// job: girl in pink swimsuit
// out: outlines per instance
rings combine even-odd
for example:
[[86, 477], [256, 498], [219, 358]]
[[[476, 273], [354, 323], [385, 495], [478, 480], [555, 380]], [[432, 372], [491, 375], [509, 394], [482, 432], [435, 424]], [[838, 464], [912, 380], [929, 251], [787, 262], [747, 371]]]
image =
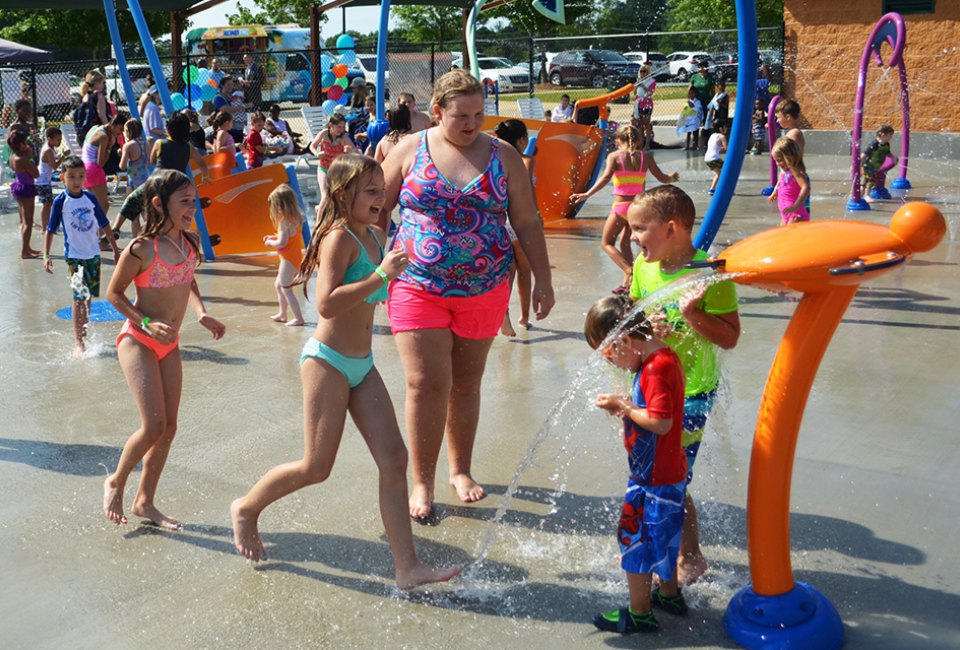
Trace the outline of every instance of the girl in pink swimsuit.
[[665, 174], [658, 167], [651, 151], [644, 152], [640, 146], [641, 138], [639, 130], [631, 125], [623, 125], [616, 133], [617, 150], [608, 155], [604, 172], [587, 192], [571, 194], [570, 200], [575, 203], [584, 201], [604, 187], [612, 180], [614, 201], [603, 229], [601, 247], [624, 273], [623, 283], [615, 289], [615, 293], [626, 292], [632, 280], [633, 256], [630, 241], [630, 230], [627, 224], [627, 211], [635, 196], [644, 192], [647, 172], [651, 173], [661, 183], [668, 184], [679, 180], [679, 173]]
[[322, 204], [327, 192], [327, 183], [326, 179], [328, 170], [333, 161], [342, 154], [356, 152], [355, 148], [347, 135], [347, 123], [343, 116], [335, 113], [329, 117], [327, 128], [323, 129], [309, 145], [309, 149], [313, 154], [318, 156], [317, 180]]
[[806, 222], [810, 220], [809, 212], [804, 205], [810, 191], [810, 186], [798, 144], [793, 140], [784, 136], [777, 140], [771, 150], [771, 155], [781, 171], [776, 185], [768, 200], [770, 202], [776, 201], [781, 215], [781, 225], [786, 225], [797, 222]]
[[[105, 479], [103, 509], [106, 517], [118, 525], [127, 523], [123, 505], [123, 492], [130, 473], [142, 461], [143, 465], [139, 487], [132, 508], [133, 514], [166, 529], [179, 529], [181, 522], [160, 512], [155, 505], [155, 493], [176, 429], [182, 382], [182, 368], [178, 345], [178, 334], [188, 302], [192, 302], [199, 323], [219, 339], [225, 333], [225, 326], [205, 312], [194, 276], [199, 257], [197, 236], [189, 231], [196, 207], [196, 190], [192, 181], [180, 171], [160, 170], [149, 178], [144, 187], [146, 223], [142, 232], [121, 254], [107, 291], [107, 299], [127, 318], [117, 339], [118, 358], [140, 412], [141, 426], [126, 442], [115, 472]], [[136, 304], [126, 297], [125, 291], [132, 282], [136, 288]]]

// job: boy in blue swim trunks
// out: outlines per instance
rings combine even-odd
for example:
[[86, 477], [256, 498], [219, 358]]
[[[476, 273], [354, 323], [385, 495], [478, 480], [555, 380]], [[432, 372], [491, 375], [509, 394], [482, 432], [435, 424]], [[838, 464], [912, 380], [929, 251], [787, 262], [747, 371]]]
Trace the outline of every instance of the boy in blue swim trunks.
[[[54, 235], [62, 228], [64, 243], [64, 256], [73, 289], [72, 319], [74, 327], [76, 352], [81, 355], [85, 349], [85, 338], [91, 299], [99, 296], [101, 260], [100, 256], [99, 233], [103, 232], [113, 252], [114, 262], [118, 259], [121, 251], [117, 246], [108, 220], [95, 196], [82, 188], [86, 174], [83, 161], [79, 157], [71, 156], [64, 160], [61, 166], [65, 189], [54, 201], [44, 240], [43, 257], [44, 270], [52, 274], [53, 263], [50, 255]], [[73, 276], [82, 270], [79, 284], [73, 284]]]
[[[686, 486], [687, 462], [681, 443], [684, 414], [684, 375], [678, 355], [654, 337], [652, 324], [626, 295], [603, 298], [593, 305], [587, 315], [585, 329], [586, 341], [615, 366], [635, 373], [631, 396], [603, 394], [597, 397], [595, 405], [624, 420], [624, 443], [629, 455], [630, 474], [617, 533], [621, 554], [621, 566], [626, 571], [630, 597], [630, 606], [594, 615], [593, 622], [598, 629], [626, 634], [658, 631], [660, 626], [652, 611], [653, 604], [671, 614], [683, 616], [688, 610], [678, 584], [676, 570], [684, 519], [683, 505]], [[659, 577], [660, 586], [651, 591], [653, 573]]]
[[[730, 349], [736, 346], [740, 332], [736, 291], [732, 281], [723, 281], [691, 291], [675, 302], [666, 304], [650, 318], [654, 328], [654, 335], [677, 353], [683, 367], [685, 380], [685, 404], [683, 428], [683, 442], [688, 464], [687, 485], [692, 479], [694, 466], [707, 420], [713, 406], [720, 377], [716, 348]], [[636, 301], [694, 270], [685, 268], [689, 262], [707, 259], [707, 253], [693, 247], [691, 236], [696, 214], [694, 204], [687, 194], [675, 186], [663, 185], [637, 196], [628, 210], [627, 217], [632, 232], [631, 239], [639, 245], [640, 251], [634, 266], [630, 295]], [[677, 570], [680, 584], [691, 584], [707, 570], [707, 563], [700, 549], [696, 507], [688, 489], [685, 499], [684, 531]]]

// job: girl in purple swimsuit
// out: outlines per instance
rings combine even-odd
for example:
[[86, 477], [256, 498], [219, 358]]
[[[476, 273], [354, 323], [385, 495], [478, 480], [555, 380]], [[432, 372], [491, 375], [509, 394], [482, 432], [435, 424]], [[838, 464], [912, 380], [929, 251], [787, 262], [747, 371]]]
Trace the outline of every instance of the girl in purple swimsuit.
[[549, 263], [542, 227], [534, 206], [529, 174], [518, 152], [482, 132], [484, 117], [483, 89], [479, 82], [463, 70], [452, 70], [437, 81], [431, 107], [438, 125], [400, 141], [384, 162], [386, 197], [379, 224], [386, 231], [392, 209], [399, 203], [401, 222], [394, 245], [409, 252], [410, 266], [391, 283], [388, 314], [406, 376], [406, 412], [411, 454], [413, 482], [409, 500], [411, 517], [424, 518], [432, 513], [436, 465], [446, 430], [450, 483], [463, 502], [475, 502], [486, 495], [471, 475], [472, 450], [478, 424], [482, 375], [489, 349], [501, 326], [509, 298], [509, 271], [512, 255], [510, 237], [505, 226], [509, 221], [530, 264], [535, 280], [531, 303], [539, 320], [547, 316], [554, 303]]
[[40, 257], [40, 251], [33, 249], [30, 245], [34, 220], [34, 199], [37, 194], [34, 180], [40, 175], [37, 167], [32, 160], [33, 150], [29, 143], [29, 135], [22, 130], [14, 130], [8, 135], [7, 142], [13, 153], [10, 158], [9, 163], [15, 174], [15, 179], [10, 187], [11, 196], [17, 201], [20, 220], [21, 252], [21, 258], [28, 259]]

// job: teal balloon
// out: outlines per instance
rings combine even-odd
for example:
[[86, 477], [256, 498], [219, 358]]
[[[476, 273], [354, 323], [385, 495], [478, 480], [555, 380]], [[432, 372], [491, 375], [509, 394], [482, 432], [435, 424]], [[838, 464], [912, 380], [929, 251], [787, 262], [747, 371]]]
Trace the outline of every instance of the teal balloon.
[[333, 64], [333, 58], [326, 54], [321, 54], [320, 59], [320, 69], [322, 73], [324, 73], [330, 70]]
[[174, 110], [181, 110], [187, 106], [187, 101], [185, 97], [180, 93], [173, 93], [171, 96], [171, 102]]
[[202, 109], [204, 102], [203, 98], [198, 98], [193, 99], [190, 105], [194, 110], [199, 111]]
[[337, 102], [331, 99], [326, 99], [321, 105], [322, 110], [328, 115], [332, 115], [337, 105]]
[[195, 66], [192, 65], [186, 68], [185, 68], [182, 74], [183, 81], [188, 84], [194, 83], [198, 80], [199, 76], [199, 69]]
[[327, 71], [322, 74], [321, 79], [321, 84], [322, 88], [328, 88], [336, 83], [337, 79], [332, 71]]
[[345, 33], [340, 35], [337, 39], [336, 43], [336, 47], [342, 52], [346, 50], [350, 50], [354, 48], [355, 44], [353, 37]]
[[203, 90], [201, 86], [194, 84], [189, 87], [189, 96], [191, 101], [191, 105], [197, 99], [202, 97]]
[[353, 66], [357, 60], [357, 56], [355, 51], [352, 49], [342, 53], [339, 58], [339, 62], [344, 64], [348, 66]]
[[216, 87], [209, 85], [205, 85], [201, 88], [201, 92], [200, 94], [202, 101], [213, 101], [217, 95], [217, 91]]
[[336, 85], [345, 90], [349, 85], [349, 80], [345, 77], [335, 79], [335, 85]]

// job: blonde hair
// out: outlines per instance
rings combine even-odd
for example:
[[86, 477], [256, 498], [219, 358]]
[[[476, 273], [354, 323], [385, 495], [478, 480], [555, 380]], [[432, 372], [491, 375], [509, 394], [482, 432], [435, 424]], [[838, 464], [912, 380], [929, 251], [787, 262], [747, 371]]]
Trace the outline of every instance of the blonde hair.
[[483, 88], [479, 81], [464, 70], [456, 69], [443, 74], [435, 83], [431, 104], [445, 108], [450, 101], [458, 97], [478, 94], [483, 95]]
[[93, 70], [86, 73], [84, 80], [81, 84], [80, 91], [81, 98], [89, 94], [97, 82], [105, 82], [105, 76], [97, 70]]
[[806, 174], [805, 166], [802, 158], [802, 154], [798, 144], [793, 140], [785, 136], [778, 138], [771, 149], [771, 156], [775, 158], [778, 157], [782, 158], [786, 165], [792, 173]]
[[295, 228], [299, 226], [302, 220], [302, 215], [296, 194], [288, 184], [284, 183], [277, 186], [269, 195], [267, 199], [270, 219], [274, 227], [279, 230], [282, 224], [289, 224]]
[[660, 222], [665, 223], [673, 220], [691, 232], [695, 221], [696, 211], [692, 199], [681, 189], [672, 185], [660, 185], [637, 195], [634, 199], [630, 209], [638, 207], [652, 210], [657, 216]]
[[631, 125], [623, 125], [617, 130], [615, 138], [618, 143], [621, 142], [625, 144], [631, 154], [636, 153], [639, 149], [640, 134], [638, 129]]
[[374, 159], [364, 155], [351, 153], [338, 156], [331, 165], [326, 175], [327, 191], [319, 207], [310, 242], [299, 270], [291, 285], [304, 284], [304, 294], [307, 295], [306, 283], [319, 262], [319, 253], [322, 240], [334, 229], [345, 226], [355, 198], [360, 188], [360, 182], [366, 175], [371, 174], [381, 167]]
[[635, 309], [635, 304], [629, 296], [623, 295], [615, 295], [602, 298], [593, 304], [587, 314], [584, 327], [584, 334], [588, 343], [592, 349], [596, 349], [615, 331], [631, 337], [649, 340], [654, 336], [652, 326], [643, 311]]

